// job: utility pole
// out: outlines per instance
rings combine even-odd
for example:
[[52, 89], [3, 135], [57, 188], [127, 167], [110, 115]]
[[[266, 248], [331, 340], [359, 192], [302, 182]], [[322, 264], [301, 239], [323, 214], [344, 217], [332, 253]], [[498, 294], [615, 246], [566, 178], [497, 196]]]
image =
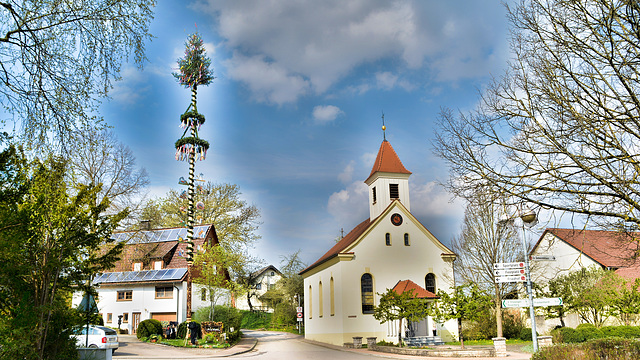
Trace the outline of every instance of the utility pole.
[[[181, 138], [175, 143], [176, 153], [176, 160], [181, 161], [186, 160], [189, 164], [188, 195], [187, 222], [187, 249], [186, 253], [187, 267], [187, 310], [186, 319], [190, 322], [192, 310], [192, 276], [191, 271], [194, 253], [193, 232], [195, 207], [194, 203], [195, 189], [195, 160], [204, 160], [209, 146], [208, 142], [198, 137], [198, 130], [205, 121], [205, 116], [197, 112], [197, 85], [209, 85], [214, 78], [209, 68], [211, 61], [206, 55], [203, 42], [199, 34], [195, 33], [189, 36], [186, 42], [185, 57], [178, 60], [179, 72], [173, 74], [181, 85], [191, 89], [191, 102], [186, 111], [181, 116], [181, 125], [185, 130]], [[191, 136], [185, 136], [189, 130]]]

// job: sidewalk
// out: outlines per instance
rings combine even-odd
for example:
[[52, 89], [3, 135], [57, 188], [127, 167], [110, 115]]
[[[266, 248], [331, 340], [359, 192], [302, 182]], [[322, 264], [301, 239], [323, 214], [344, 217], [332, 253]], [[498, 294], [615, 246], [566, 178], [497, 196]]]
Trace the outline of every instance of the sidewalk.
[[300, 340], [307, 343], [332, 349], [341, 351], [361, 353], [377, 357], [391, 359], [420, 360], [424, 359], [433, 360], [497, 360], [501, 359], [510, 360], [527, 360], [531, 358], [532, 354], [511, 351], [507, 351], [507, 357], [462, 357], [434, 357], [418, 356], [394, 354], [378, 352], [366, 349], [367, 348], [359, 349], [353, 349], [319, 342], [302, 338]]
[[[233, 346], [225, 349], [178, 348], [160, 344], [136, 343], [138, 347], [145, 347], [145, 349], [141, 349], [142, 354], [122, 354], [128, 350], [126, 348], [122, 348], [116, 351], [113, 356], [113, 360], [135, 360], [158, 359], [199, 359], [203, 360], [207, 359], [229, 357], [249, 352], [253, 350], [258, 342], [258, 338], [253, 338], [243, 337], [240, 341]], [[176, 350], [165, 356], [158, 356], [157, 351], [158, 347], [163, 347], [168, 350]], [[120, 338], [124, 338], [126, 343], [137, 342], [135, 335], [120, 335]]]

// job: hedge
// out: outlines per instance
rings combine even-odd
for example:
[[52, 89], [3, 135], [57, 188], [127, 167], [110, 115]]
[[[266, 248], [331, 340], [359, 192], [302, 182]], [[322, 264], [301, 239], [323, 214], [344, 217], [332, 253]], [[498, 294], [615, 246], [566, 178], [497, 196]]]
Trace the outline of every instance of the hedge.
[[140, 322], [137, 329], [136, 334], [137, 338], [139, 339], [143, 338], [147, 338], [154, 334], [161, 335], [163, 334], [161, 321], [154, 319], [148, 319]]

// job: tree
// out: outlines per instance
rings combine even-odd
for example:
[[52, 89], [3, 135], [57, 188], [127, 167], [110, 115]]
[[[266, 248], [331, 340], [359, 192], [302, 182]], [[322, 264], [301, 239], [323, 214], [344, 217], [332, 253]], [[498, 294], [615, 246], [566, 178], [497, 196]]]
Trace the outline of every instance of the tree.
[[419, 321], [427, 317], [429, 305], [427, 299], [418, 298], [412, 288], [400, 294], [392, 289], [388, 289], [384, 294], [377, 293], [381, 296], [378, 306], [374, 307], [374, 318], [382, 323], [398, 320], [398, 343], [402, 348], [402, 324], [405, 319], [409, 322]]
[[475, 284], [467, 284], [453, 287], [451, 293], [442, 290], [438, 290], [437, 294], [439, 298], [429, 308], [429, 314], [442, 322], [452, 319], [457, 319], [458, 325], [458, 331], [462, 347], [464, 348], [464, 341], [462, 333], [462, 320], [476, 321], [481, 318], [489, 316], [490, 309], [492, 305], [492, 299], [481, 291]]
[[225, 249], [217, 244], [209, 245], [202, 251], [196, 254], [194, 261], [194, 265], [198, 271], [194, 277], [194, 282], [204, 285], [207, 291], [210, 304], [209, 311], [209, 321], [213, 321], [215, 306], [218, 300], [227, 294], [235, 295], [243, 292], [243, 287], [241, 282], [232, 281], [228, 269], [233, 269], [238, 263], [246, 260], [237, 254], [226, 252]]
[[491, 186], [497, 195], [516, 204], [524, 202], [538, 205], [544, 208], [583, 214], [602, 225], [621, 225], [637, 227], [640, 223], [640, 153], [636, 145], [640, 139], [640, 100], [637, 95], [640, 91], [640, 67], [638, 61], [640, 54], [640, 4], [636, 1], [612, 1], [522, 0], [513, 5], [507, 5], [508, 16], [512, 26], [511, 46], [513, 57], [504, 76], [494, 80], [483, 95], [478, 110], [471, 113], [456, 115], [450, 109], [442, 109], [434, 147], [436, 153], [448, 162], [452, 174], [446, 187], [458, 196], [471, 197], [478, 187]]
[[503, 337], [502, 321], [501, 300], [505, 295], [514, 291], [516, 287], [511, 283], [499, 283], [495, 280], [494, 269], [494, 263], [512, 262], [523, 258], [522, 248], [519, 244], [516, 231], [510, 226], [504, 226], [498, 222], [505, 215], [501, 208], [492, 202], [490, 198], [484, 191], [479, 191], [467, 206], [460, 236], [455, 237], [452, 242], [452, 249], [458, 256], [456, 263], [456, 272], [464, 284], [476, 284], [482, 292], [493, 297], [496, 318], [497, 336]]
[[20, 119], [24, 136], [32, 142], [44, 142], [51, 135], [56, 135], [56, 139], [64, 143], [77, 124], [90, 124], [96, 121], [92, 114], [97, 108], [100, 97], [106, 96], [114, 81], [120, 79], [121, 63], [132, 54], [136, 64], [141, 67], [144, 60], [145, 41], [151, 38], [149, 24], [152, 18], [155, 0], [91, 1], [80, 2], [43, 0], [30, 1], [0, 0], [0, 104], [16, 119]]
[[82, 184], [92, 186], [101, 185], [101, 190], [96, 199], [96, 205], [106, 198], [110, 200], [110, 210], [113, 214], [126, 209], [133, 213], [139, 206], [137, 198], [149, 183], [148, 176], [145, 169], [136, 169], [136, 159], [129, 147], [118, 141], [115, 134], [105, 129], [96, 131], [90, 128], [85, 127], [74, 134], [74, 150], [68, 153], [70, 169], [69, 174], [69, 181], [72, 186], [76, 187]]
[[[304, 288], [304, 280], [299, 272], [306, 268], [306, 264], [300, 259], [300, 249], [290, 254], [281, 256], [280, 268], [282, 276], [273, 289], [270, 289], [260, 297], [260, 301], [268, 303], [270, 307], [274, 309], [274, 320], [282, 324], [292, 324], [297, 322], [296, 317], [296, 307], [303, 302]], [[248, 293], [248, 301], [251, 297]]]
[[98, 252], [98, 248], [112, 243], [111, 235], [126, 212], [113, 215], [103, 215], [109, 204], [107, 197], [96, 205], [96, 198], [100, 191], [99, 187], [82, 186], [71, 191], [64, 182], [68, 168], [67, 162], [58, 158], [50, 157], [43, 161], [36, 160], [29, 165], [13, 147], [9, 146], [2, 154], [0, 164], [2, 179], [0, 186], [0, 285], [0, 358], [53, 359], [69, 358], [69, 335], [67, 331], [74, 323], [68, 304], [68, 298], [75, 289], [86, 289], [85, 281], [88, 276], [112, 267], [122, 248], [121, 244], [109, 246], [106, 251]]

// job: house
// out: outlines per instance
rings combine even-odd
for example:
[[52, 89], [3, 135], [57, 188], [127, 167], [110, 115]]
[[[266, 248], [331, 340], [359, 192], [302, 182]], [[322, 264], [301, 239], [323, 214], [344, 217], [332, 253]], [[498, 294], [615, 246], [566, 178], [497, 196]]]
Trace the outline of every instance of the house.
[[260, 297], [265, 294], [269, 290], [274, 289], [276, 284], [282, 277], [282, 274], [274, 265], [268, 265], [254, 272], [249, 275], [249, 287], [250, 289], [244, 297], [240, 298], [236, 301], [236, 308], [243, 310], [256, 310], [260, 311], [273, 312], [274, 309], [268, 306], [268, 304], [260, 300]]
[[[408, 280], [420, 288], [422, 294], [435, 294], [438, 289], [448, 290], [451, 285], [447, 279], [453, 279], [453, 265], [456, 255], [444, 245], [416, 219], [410, 210], [409, 179], [411, 172], [406, 169], [389, 142], [385, 139], [381, 145], [371, 172], [365, 182], [369, 189], [369, 218], [359, 224], [316, 261], [300, 273], [304, 279], [304, 300], [305, 338], [337, 345], [352, 342], [352, 336], [375, 337], [379, 340], [397, 342], [397, 322], [381, 323], [373, 317], [374, 308], [379, 302], [380, 294], [396, 286], [399, 281]], [[436, 325], [438, 334], [445, 340], [458, 339], [457, 324], [454, 320]], [[435, 322], [429, 317], [415, 327], [413, 336], [425, 336], [429, 334]]]
[[[121, 257], [109, 271], [98, 275], [94, 280], [98, 293], [97, 305], [106, 326], [123, 328], [134, 334], [140, 321], [147, 319], [156, 319], [162, 321], [175, 321], [182, 322], [186, 320], [187, 278], [186, 244], [187, 232], [186, 228], [166, 228], [153, 230], [113, 233], [112, 238], [117, 242], [126, 242]], [[197, 250], [203, 250], [205, 245], [216, 245], [218, 241], [214, 226], [209, 224], [194, 227], [194, 245]], [[210, 305], [210, 295], [205, 287], [194, 283], [192, 287], [192, 308], [195, 312], [198, 308]], [[77, 306], [83, 298], [83, 293], [75, 293], [72, 302], [73, 306]], [[197, 275], [198, 268], [192, 267], [192, 274]], [[122, 322], [118, 324], [119, 317]]]
[[[640, 268], [636, 262], [636, 258], [640, 249], [639, 239], [640, 233], [636, 232], [622, 232], [598, 230], [548, 228], [543, 233], [530, 252], [532, 282], [544, 285], [548, 281], [581, 269], [596, 266], [609, 270], [614, 270], [620, 275], [631, 280], [640, 277]], [[545, 332], [560, 324], [559, 319], [549, 319], [545, 320], [543, 316], [536, 316], [536, 324], [541, 332]], [[568, 314], [564, 321], [566, 325], [574, 328], [582, 322], [576, 314]], [[544, 255], [552, 255], [555, 260], [536, 261], [534, 257]]]

